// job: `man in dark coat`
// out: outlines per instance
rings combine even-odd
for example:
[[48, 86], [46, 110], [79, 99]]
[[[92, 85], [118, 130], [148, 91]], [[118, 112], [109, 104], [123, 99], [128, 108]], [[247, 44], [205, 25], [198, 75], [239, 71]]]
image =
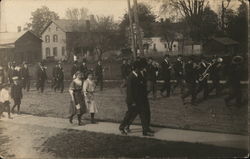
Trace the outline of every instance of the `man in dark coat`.
[[178, 56], [178, 57], [173, 67], [174, 69], [175, 76], [176, 82], [176, 84], [174, 84], [172, 89], [172, 93], [174, 93], [175, 89], [179, 86], [180, 86], [181, 92], [182, 94], [184, 90], [183, 84], [184, 72], [184, 63], [181, 56]]
[[74, 63], [71, 69], [71, 75], [72, 79], [73, 77], [78, 70], [79, 72], [78, 62], [76, 61], [74, 61]]
[[[204, 100], [207, 99], [208, 95], [208, 77], [204, 78], [203, 80], [199, 80], [199, 82], [197, 90], [197, 94], [199, 94], [202, 90], [203, 92], [203, 98]], [[206, 70], [209, 66], [209, 65], [205, 59], [205, 57], [201, 57], [198, 70], [199, 76], [200, 78], [202, 75]]]
[[219, 59], [213, 59], [215, 64], [211, 66], [211, 68], [209, 72], [210, 72], [210, 78], [212, 81], [212, 86], [209, 90], [209, 93], [213, 91], [215, 88], [216, 94], [216, 95], [220, 95], [219, 94], [221, 90], [220, 83], [221, 76], [222, 64], [223, 59], [221, 58], [217, 58]]
[[64, 71], [61, 63], [59, 60], [56, 73], [55, 77], [56, 75], [56, 82], [54, 90], [56, 91], [57, 89], [61, 89], [60, 90], [62, 94], [64, 90]]
[[30, 77], [29, 70], [28, 66], [26, 62], [25, 63], [24, 61], [23, 66], [21, 70], [22, 84], [23, 88], [27, 90], [28, 92], [30, 88]]
[[82, 65], [80, 65], [79, 70], [83, 75], [84, 76], [83, 79], [87, 79], [87, 74], [89, 71], [86, 64], [86, 60], [84, 59], [83, 58]]
[[57, 80], [58, 64], [56, 64], [55, 67], [52, 68], [52, 78], [51, 89], [52, 89], [56, 90]]
[[181, 97], [184, 105], [185, 103], [185, 98], [186, 98], [191, 95], [192, 97], [191, 102], [194, 106], [196, 103], [195, 104], [196, 100], [196, 89], [198, 81], [198, 67], [196, 63], [195, 63], [193, 58], [190, 58], [186, 64], [185, 65], [185, 74], [184, 79], [185, 77], [187, 91], [183, 93]]
[[148, 62], [146, 69], [146, 73], [147, 85], [148, 90], [147, 88], [148, 95], [151, 92], [153, 92], [153, 99], [156, 99], [156, 90], [157, 92], [156, 88], [157, 74], [158, 69], [155, 65], [154, 67], [153, 60], [154, 59], [150, 58], [149, 57]]
[[225, 98], [225, 102], [226, 106], [229, 106], [229, 102], [234, 99], [236, 100], [236, 104], [237, 106], [241, 106], [242, 104], [242, 95], [241, 86], [240, 82], [242, 78], [242, 69], [243, 71], [242, 64], [243, 58], [240, 56], [237, 56], [233, 57], [231, 65], [228, 67], [230, 67], [228, 77], [228, 82], [230, 86], [231, 90], [230, 94]]
[[134, 71], [132, 71], [128, 77], [127, 82], [127, 94], [126, 101], [128, 109], [122, 122], [120, 125], [119, 129], [123, 135], [128, 133], [125, 131], [125, 127], [129, 126], [138, 114], [139, 114], [141, 120], [143, 131], [143, 135], [146, 136], [154, 136], [150, 133], [152, 132], [149, 127], [149, 119], [147, 118], [149, 105], [147, 95], [146, 85], [145, 81], [141, 72], [142, 70], [141, 63], [137, 60], [134, 64]]
[[1, 65], [0, 67], [0, 84], [3, 84], [4, 82], [5, 77], [4, 70], [4, 69]]
[[99, 85], [100, 83], [100, 91], [104, 90], [103, 89], [103, 70], [104, 70], [100, 60], [99, 59], [97, 66], [95, 68], [95, 74], [96, 78], [97, 82], [96, 80], [96, 85]]
[[42, 93], [43, 93], [46, 80], [47, 80], [47, 76], [46, 69], [43, 62], [39, 63], [39, 66], [36, 73], [37, 77], [37, 90], [39, 90], [40, 88], [41, 92]]
[[162, 86], [161, 93], [162, 97], [165, 90], [166, 92], [167, 90], [167, 97], [171, 96], [170, 95], [171, 85], [170, 81], [171, 77], [171, 69], [172, 69], [171, 65], [169, 61], [169, 55], [165, 55], [164, 58], [163, 62], [161, 64], [161, 71], [162, 77], [164, 81], [163, 88]]

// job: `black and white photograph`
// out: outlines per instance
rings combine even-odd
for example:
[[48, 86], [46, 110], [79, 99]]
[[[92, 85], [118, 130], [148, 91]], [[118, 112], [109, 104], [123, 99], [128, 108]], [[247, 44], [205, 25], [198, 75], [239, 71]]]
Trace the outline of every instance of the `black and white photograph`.
[[0, 0], [0, 159], [40, 159], [113, 158], [176, 158], [180, 159], [205, 158], [249, 158], [249, 132], [250, 128], [248, 107], [249, 45], [249, 0]]

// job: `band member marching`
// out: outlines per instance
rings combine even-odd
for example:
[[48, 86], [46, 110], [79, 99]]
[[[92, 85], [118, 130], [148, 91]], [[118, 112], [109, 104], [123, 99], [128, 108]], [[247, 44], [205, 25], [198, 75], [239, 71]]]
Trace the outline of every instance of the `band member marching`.
[[175, 72], [176, 83], [177, 84], [173, 85], [172, 92], [173, 94], [175, 90], [178, 86], [180, 86], [181, 92], [182, 94], [184, 90], [183, 84], [184, 72], [184, 63], [181, 56], [179, 55], [173, 67], [173, 68]]

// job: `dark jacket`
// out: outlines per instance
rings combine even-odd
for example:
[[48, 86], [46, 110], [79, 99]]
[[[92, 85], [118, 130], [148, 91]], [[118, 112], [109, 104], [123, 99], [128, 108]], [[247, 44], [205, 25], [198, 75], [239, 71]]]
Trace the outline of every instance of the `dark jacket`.
[[156, 72], [158, 71], [158, 68], [153, 66], [152, 64], [148, 64], [147, 68], [146, 71], [147, 69], [146, 74], [146, 79], [149, 81], [156, 82], [157, 78]]
[[179, 77], [183, 77], [183, 62], [181, 61], [176, 61], [173, 67], [175, 72], [175, 76]]
[[37, 70], [37, 80], [42, 81], [48, 80], [47, 79], [47, 74], [45, 68], [43, 68], [39, 67]]
[[141, 75], [139, 74], [141, 73], [137, 73], [137, 77], [134, 73], [130, 73], [127, 80], [127, 96], [126, 101], [128, 105], [135, 104], [136, 104], [136, 107], [141, 107], [146, 106], [142, 103], [146, 103], [144, 102], [148, 101], [147, 94], [146, 85], [145, 81]]
[[30, 77], [29, 70], [28, 68], [24, 68], [24, 66], [21, 70], [21, 74], [22, 78], [27, 79], [31, 78]]
[[19, 84], [15, 85], [17, 84], [12, 84], [11, 87], [11, 98], [16, 99], [21, 99], [23, 97], [22, 90], [22, 86]]
[[161, 74], [163, 79], [166, 80], [170, 80], [171, 76], [171, 66], [169, 61], [167, 62], [164, 60], [161, 64]]
[[60, 80], [64, 80], [64, 72], [62, 67], [58, 67], [57, 70], [56, 75], [56, 79], [62, 81]]
[[100, 65], [98, 64], [95, 68], [95, 73], [96, 77], [100, 77], [98, 78], [103, 77], [103, 69], [102, 65]]
[[198, 71], [195, 67], [194, 69], [193, 62], [189, 63], [189, 62], [185, 64], [185, 73], [186, 71], [185, 75], [185, 79], [187, 83], [195, 83], [195, 82], [198, 78]]
[[79, 71], [79, 67], [77, 65], [73, 65], [71, 69], [71, 76], [73, 77], [74, 74], [78, 71]]

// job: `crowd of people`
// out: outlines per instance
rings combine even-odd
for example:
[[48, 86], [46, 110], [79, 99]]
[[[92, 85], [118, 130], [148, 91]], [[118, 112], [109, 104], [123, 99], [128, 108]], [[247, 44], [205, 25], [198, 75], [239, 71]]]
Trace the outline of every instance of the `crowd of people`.
[[[211, 58], [207, 58], [202, 56], [198, 58], [194, 56], [186, 57], [180, 56], [174, 61], [170, 59], [169, 55], [165, 55], [160, 63], [152, 58], [137, 57], [136, 60], [124, 59], [121, 66], [121, 73], [123, 81], [120, 87], [126, 89], [126, 103], [128, 109], [122, 122], [119, 128], [122, 134], [126, 134], [130, 131], [129, 127], [138, 114], [140, 118], [143, 130], [143, 135], [152, 136], [154, 132], [150, 127], [150, 107], [148, 97], [152, 92], [152, 99], [157, 100], [157, 89], [162, 97], [169, 97], [176, 92], [177, 88], [180, 87], [180, 97], [185, 105], [187, 97], [191, 96], [191, 105], [197, 105], [197, 97], [199, 93], [203, 92], [203, 100], [206, 100], [214, 89], [216, 95], [220, 95], [223, 87], [220, 82], [222, 78], [222, 72], [224, 67], [223, 58], [215, 56]], [[85, 59], [80, 63], [75, 60], [70, 73], [72, 81], [69, 87], [69, 92], [71, 96], [69, 123], [73, 123], [73, 117], [77, 114], [78, 124], [81, 125], [81, 117], [86, 112], [90, 113], [91, 119], [91, 123], [95, 123], [95, 115], [98, 111], [95, 96], [96, 86], [100, 84], [100, 91], [103, 91], [103, 79], [104, 69], [100, 60], [94, 69], [88, 69]], [[28, 66], [25, 62], [20, 66], [16, 66], [15, 62], [10, 62], [6, 71], [0, 65], [0, 117], [5, 109], [10, 117], [10, 112], [14, 113], [15, 108], [17, 107], [17, 113], [20, 113], [20, 108], [22, 96], [22, 89], [30, 91], [30, 74]], [[228, 106], [231, 100], [236, 99], [236, 105], [242, 105], [242, 96], [240, 84], [242, 73], [242, 66], [243, 58], [240, 56], [236, 56], [231, 59], [231, 63], [228, 67], [227, 78], [231, 90], [229, 94], [225, 99], [225, 104]], [[62, 93], [64, 90], [64, 70], [61, 62], [59, 61], [52, 70], [51, 88], [56, 92], [58, 90]], [[36, 89], [43, 94], [47, 77], [47, 69], [44, 62], [40, 62], [36, 71]], [[159, 90], [158, 88], [159, 84], [156, 82], [160, 79], [164, 81]], [[14, 103], [12, 109], [10, 109], [10, 101], [12, 97]], [[212, 81], [211, 85], [207, 83], [209, 79]]]

